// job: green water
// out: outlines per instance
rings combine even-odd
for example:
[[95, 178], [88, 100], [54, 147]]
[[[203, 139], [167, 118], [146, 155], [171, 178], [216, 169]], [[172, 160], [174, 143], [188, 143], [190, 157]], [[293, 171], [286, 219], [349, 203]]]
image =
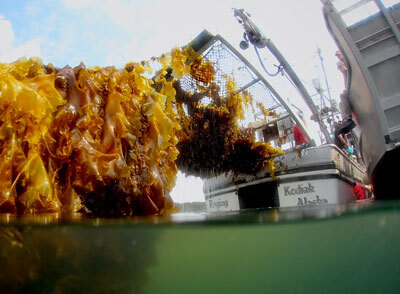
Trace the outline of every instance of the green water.
[[44, 221], [40, 218], [33, 219], [3, 218], [0, 230], [0, 286], [4, 293], [16, 291], [30, 293], [400, 293], [400, 201], [363, 205], [355, 204], [314, 208], [275, 210], [259, 210], [211, 215], [179, 215], [168, 217], [117, 219], [81, 219]]

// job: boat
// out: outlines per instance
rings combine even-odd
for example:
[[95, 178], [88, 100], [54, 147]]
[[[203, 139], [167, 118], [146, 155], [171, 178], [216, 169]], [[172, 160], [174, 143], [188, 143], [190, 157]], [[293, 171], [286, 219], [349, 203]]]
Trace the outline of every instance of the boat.
[[[276, 170], [275, 174], [264, 171], [254, 175], [241, 175], [227, 174], [208, 179], [203, 183], [208, 212], [238, 210], [248, 208], [279, 207], [328, 204], [338, 204], [356, 200], [350, 188], [360, 184], [365, 188], [370, 183], [376, 198], [381, 199], [399, 197], [395, 185], [396, 175], [394, 171], [400, 161], [400, 85], [397, 80], [400, 73], [400, 32], [398, 26], [400, 19], [400, 3], [387, 8], [380, 0], [348, 2], [339, 7], [340, 1], [322, 0], [323, 6], [322, 10], [328, 29], [344, 57], [349, 68], [346, 83], [353, 115], [359, 135], [355, 146], [361, 157], [358, 161], [332, 144], [332, 139], [323, 120], [321, 110], [317, 107], [299, 78], [285, 58], [271, 40], [266, 38], [251, 20], [249, 15], [242, 9], [234, 9], [234, 15], [243, 26], [245, 32], [240, 47], [245, 50], [251, 43], [257, 49], [267, 48], [280, 63], [278, 69], [298, 91], [309, 108], [325, 139], [322, 145], [300, 150], [286, 149], [286, 154], [275, 159]], [[253, 124], [254, 128], [265, 131], [272, 127], [278, 129], [279, 134], [286, 133], [295, 124], [299, 125], [308, 138], [307, 130], [291, 105], [282, 100], [279, 95], [246, 59], [223, 39], [217, 36], [230, 52], [243, 62], [253, 74], [254, 78], [249, 85], [260, 83], [272, 93], [273, 99], [284, 109], [274, 121], [257, 122]], [[211, 38], [202, 51], [209, 50], [215, 38]], [[365, 16], [361, 10], [367, 5], [370, 13]], [[264, 141], [278, 139], [264, 136]], [[266, 103], [272, 109], [277, 108], [273, 105]], [[349, 17], [354, 12], [355, 18]], [[248, 84], [242, 89], [248, 89]]]
[[[218, 71], [217, 77], [231, 76], [240, 89], [236, 92], [248, 91], [255, 101], [263, 103], [268, 112], [274, 113], [274, 117], [260, 117], [256, 114], [248, 126], [256, 132], [259, 140], [283, 149], [286, 153], [274, 159], [275, 171], [265, 169], [254, 175], [229, 173], [205, 179], [203, 188], [208, 212], [231, 211], [253, 208], [309, 206], [331, 204], [338, 204], [355, 201], [354, 186], [358, 184], [363, 185], [365, 170], [355, 157], [350, 155], [333, 144], [331, 136], [322, 118], [321, 111], [315, 104], [297, 76], [288, 63], [273, 44], [269, 41], [268, 46], [272, 48], [281, 64], [281, 71], [289, 78], [309, 106], [325, 138], [324, 144], [317, 146], [306, 126], [297, 107], [282, 97], [259, 71], [238, 51], [220, 35], [213, 35], [207, 31], [203, 31], [192, 43], [192, 47], [203, 60], [210, 61]], [[295, 145], [293, 128], [296, 124], [300, 127], [309, 143], [299, 146]], [[221, 89], [223, 89], [223, 79], [221, 79]], [[181, 82], [189, 85], [191, 81]]]
[[353, 188], [357, 184], [362, 183], [365, 172], [364, 168], [341, 150], [332, 144], [317, 146], [304, 149], [300, 152], [300, 157], [297, 152], [289, 152], [284, 155], [275, 158], [275, 174], [271, 175], [266, 171], [262, 171], [254, 175], [235, 175], [231, 173], [221, 175], [206, 180], [203, 189], [208, 212], [231, 211], [254, 208], [296, 207], [339, 204], [357, 201]]
[[375, 196], [380, 199], [394, 198], [398, 197], [397, 187], [395, 184], [397, 177], [396, 171], [400, 162], [400, 85], [399, 81], [400, 71], [400, 33], [399, 29], [400, 15], [400, 3], [386, 7], [381, 0], [369, 1], [351, 1], [346, 3], [332, 0], [323, 0], [323, 14], [329, 31], [343, 55], [349, 68], [346, 83], [353, 112], [353, 117], [361, 131], [359, 146], [368, 175], [373, 184]]

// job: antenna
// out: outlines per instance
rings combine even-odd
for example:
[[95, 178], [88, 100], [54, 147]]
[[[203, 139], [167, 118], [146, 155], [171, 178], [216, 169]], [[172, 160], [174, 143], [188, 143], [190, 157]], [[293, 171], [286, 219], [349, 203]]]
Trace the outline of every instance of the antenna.
[[250, 19], [248, 14], [242, 9], [238, 9], [232, 8], [234, 12], [234, 15], [243, 27], [247, 38], [250, 43], [253, 44], [257, 52], [257, 48], [267, 48], [279, 62], [278, 72], [275, 75], [281, 72], [285, 75], [303, 98], [313, 114], [314, 118], [319, 125], [321, 131], [324, 135], [325, 139], [328, 144], [333, 143], [332, 139], [320, 114], [310, 95], [301, 81], [290, 65], [280, 51], [275, 46], [269, 38], [268, 40]]

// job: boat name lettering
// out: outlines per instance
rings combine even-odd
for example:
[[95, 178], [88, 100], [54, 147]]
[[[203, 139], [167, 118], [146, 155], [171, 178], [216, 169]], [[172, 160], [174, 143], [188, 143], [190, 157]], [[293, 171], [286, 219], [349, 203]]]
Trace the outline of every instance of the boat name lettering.
[[306, 197], [300, 198], [298, 198], [298, 202], [297, 206], [317, 205], [322, 204], [327, 204], [329, 200], [321, 198], [320, 197], [319, 195], [316, 195], [316, 199], [314, 200], [310, 200]]
[[224, 207], [227, 208], [228, 206], [228, 202], [227, 200], [221, 201], [215, 201], [209, 200], [209, 202], [210, 208], [214, 208], [219, 209], [220, 207]]
[[286, 196], [303, 194], [316, 192], [315, 191], [315, 187], [310, 183], [308, 183], [308, 186], [304, 186], [301, 184], [299, 184], [297, 188], [291, 188], [291, 186], [285, 186], [284, 189], [284, 195]]

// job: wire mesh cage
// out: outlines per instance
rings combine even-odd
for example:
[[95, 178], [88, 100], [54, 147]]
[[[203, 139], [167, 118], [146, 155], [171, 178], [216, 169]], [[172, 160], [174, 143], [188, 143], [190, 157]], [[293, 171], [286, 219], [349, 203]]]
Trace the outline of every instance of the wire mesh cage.
[[[262, 104], [264, 109], [271, 113], [271, 117], [276, 117], [288, 113], [285, 108], [273, 94], [269, 88], [257, 75], [250, 67], [248, 63], [235, 53], [231, 51], [227, 44], [222, 39], [217, 39], [212, 45], [203, 52], [202, 57], [205, 62], [211, 62], [215, 72], [214, 81], [218, 86], [218, 95], [221, 97], [227, 97], [228, 93], [228, 79], [232, 79], [237, 89], [236, 93], [246, 94], [252, 96], [254, 107], [258, 104]], [[191, 93], [203, 92], [210, 85], [192, 76], [185, 76], [181, 81], [181, 85], [184, 90]], [[250, 108], [245, 111], [245, 119], [240, 123], [247, 126], [261, 117], [260, 111], [255, 108], [251, 109]], [[214, 98], [207, 95], [199, 101], [205, 105], [211, 103]]]
[[[234, 94], [241, 94], [243, 100], [247, 95], [252, 101], [251, 105], [247, 105], [243, 117], [238, 123], [243, 127], [252, 128], [256, 131], [258, 140], [271, 142], [273, 146], [283, 147], [281, 143], [289, 143], [286, 149], [293, 147], [293, 130], [294, 122], [292, 118], [292, 114], [281, 98], [277, 93], [251, 64], [227, 42], [218, 35], [214, 37], [213, 42], [209, 42], [200, 54], [204, 63], [211, 63], [214, 70], [213, 83], [218, 84], [218, 97], [227, 97], [232, 94], [232, 81], [235, 86]], [[201, 92], [205, 92], [210, 88], [210, 83], [192, 74], [181, 79], [180, 83], [183, 90], [192, 94]], [[209, 92], [199, 102], [205, 106], [215, 102], [215, 95], [210, 95]], [[265, 129], [271, 128], [272, 125], [276, 130], [276, 136], [265, 138]], [[285, 119], [285, 124], [279, 121]]]

